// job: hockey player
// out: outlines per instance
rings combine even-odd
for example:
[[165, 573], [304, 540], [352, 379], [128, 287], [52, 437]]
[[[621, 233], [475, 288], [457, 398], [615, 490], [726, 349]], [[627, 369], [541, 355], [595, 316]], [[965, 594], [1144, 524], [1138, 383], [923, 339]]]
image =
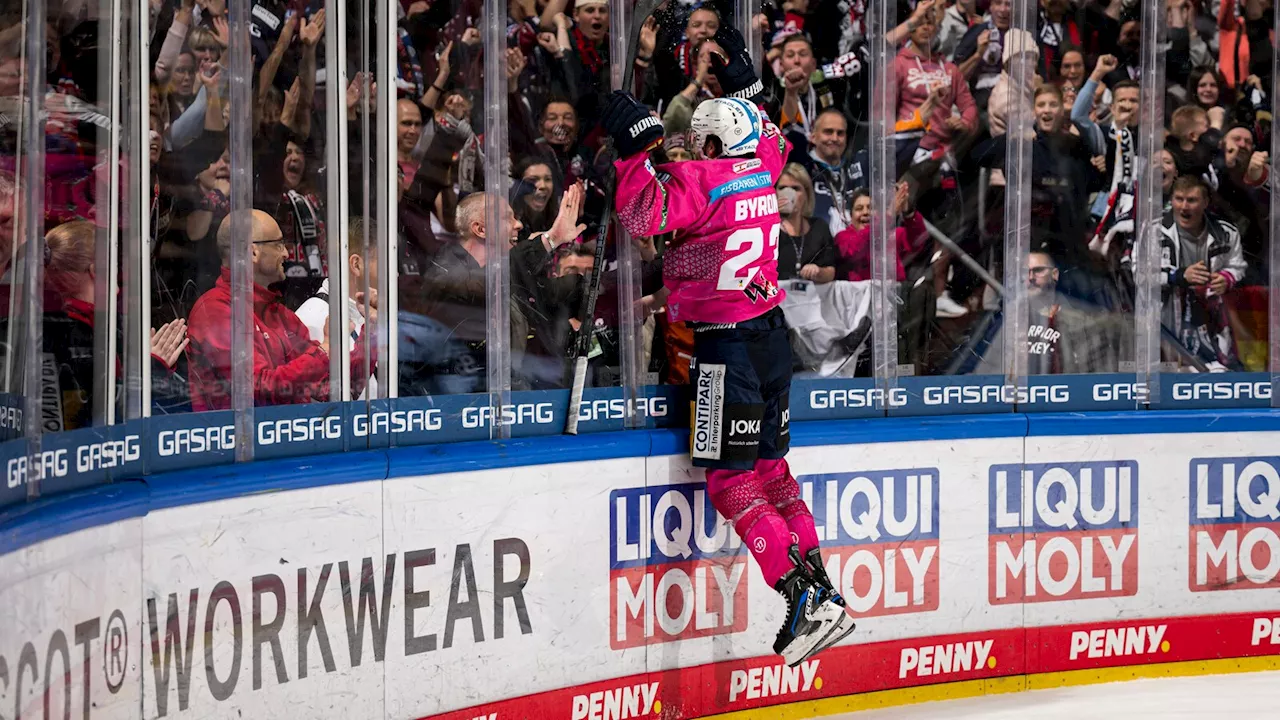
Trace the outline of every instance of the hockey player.
[[691, 446], [693, 465], [706, 468], [707, 491], [716, 510], [729, 520], [758, 563], [767, 582], [786, 598], [789, 613], [773, 647], [792, 667], [850, 634], [855, 626], [824, 570], [813, 519], [784, 458], [789, 446], [789, 395], [792, 362], [787, 327], [779, 305], [784, 297], [777, 285], [777, 250], [781, 222], [774, 188], [791, 146], [753, 100], [762, 90], [739, 32], [723, 25], [715, 39], [724, 52], [713, 60], [713, 70], [727, 96], [703, 101], [693, 113], [691, 124], [696, 161], [653, 166], [647, 154], [663, 140], [663, 127], [648, 108], [625, 92], [614, 92], [601, 120], [617, 148], [617, 203], [619, 219], [635, 238], [675, 232], [664, 256], [664, 288], [656, 294], [658, 306], [665, 302], [672, 322], [685, 321], [694, 329], [694, 357], [691, 381], [696, 397]]

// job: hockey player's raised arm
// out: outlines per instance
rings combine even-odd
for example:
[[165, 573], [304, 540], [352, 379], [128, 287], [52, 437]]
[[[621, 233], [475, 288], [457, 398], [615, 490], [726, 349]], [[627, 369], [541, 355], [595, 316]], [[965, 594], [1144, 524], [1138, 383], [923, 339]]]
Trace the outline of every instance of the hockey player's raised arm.
[[618, 218], [634, 237], [646, 237], [689, 226], [698, 218], [707, 205], [707, 199], [695, 179], [687, 179], [673, 168], [659, 176], [648, 157], [648, 151], [661, 143], [664, 126], [650, 113], [649, 108], [622, 91], [615, 91], [602, 117], [602, 124], [610, 134], [621, 159], [616, 162], [617, 181], [616, 192]]
[[740, 33], [730, 25], [722, 25], [716, 34], [715, 41], [722, 51], [712, 53], [712, 69], [727, 97], [746, 101], [759, 108], [762, 122], [760, 139], [754, 155], [761, 160], [763, 168], [770, 174], [775, 185], [791, 151], [791, 144], [777, 126], [771, 121], [759, 102], [763, 94], [763, 85], [756, 74], [752, 60]]
[[645, 152], [617, 161], [617, 213], [619, 220], [633, 237], [648, 237], [689, 227], [702, 217], [708, 203], [708, 197], [696, 177], [687, 177], [678, 164], [672, 164], [656, 171]]

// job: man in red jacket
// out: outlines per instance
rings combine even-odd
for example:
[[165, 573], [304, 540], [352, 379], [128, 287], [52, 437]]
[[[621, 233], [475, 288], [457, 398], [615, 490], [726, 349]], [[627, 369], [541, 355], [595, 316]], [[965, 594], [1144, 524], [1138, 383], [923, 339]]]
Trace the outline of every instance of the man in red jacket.
[[[310, 341], [308, 329], [268, 286], [285, 278], [283, 265], [288, 253], [280, 228], [270, 215], [253, 209], [250, 253], [253, 290], [254, 353], [252, 374], [254, 405], [273, 405], [329, 401], [329, 340], [327, 323], [323, 343]], [[190, 391], [193, 411], [228, 409], [231, 405], [231, 304], [230, 267], [232, 214], [224, 219], [217, 233], [217, 246], [224, 265], [214, 287], [198, 299], [188, 319], [188, 334], [191, 341], [188, 351]], [[366, 369], [363, 338], [355, 342], [350, 357], [353, 394], [358, 395], [377, 360], [371, 357]], [[372, 309], [365, 328], [376, 327], [376, 315]]]

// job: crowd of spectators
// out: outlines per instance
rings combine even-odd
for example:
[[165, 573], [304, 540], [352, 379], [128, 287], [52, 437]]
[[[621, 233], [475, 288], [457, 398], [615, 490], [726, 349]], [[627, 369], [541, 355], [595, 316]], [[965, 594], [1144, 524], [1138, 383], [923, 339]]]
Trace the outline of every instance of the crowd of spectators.
[[[485, 47], [481, 0], [397, 0], [395, 87], [379, 88], [373, 63], [377, 15], [359, 2], [345, 2], [345, 93], [325, 92], [341, 73], [324, 63], [331, 25], [321, 0], [251, 0], [251, 108], [231, 106], [227, 0], [151, 0], [149, 30], [150, 297], [153, 403], [159, 412], [227, 408], [230, 402], [230, 257], [239, 243], [252, 266], [254, 322], [253, 396], [260, 405], [332, 400], [329, 353], [349, 354], [352, 399], [378, 397], [376, 179], [384, 166], [374, 141], [379, 95], [394, 93], [396, 192], [395, 278], [399, 395], [485, 392], [492, 292], [487, 272], [495, 246], [509, 259], [513, 389], [565, 388], [568, 350], [580, 332], [592, 331], [592, 385], [617, 384], [620, 377], [618, 238], [597, 238], [609, 165], [596, 119], [612, 75], [610, 5], [604, 0], [508, 0], [505, 47]], [[1134, 245], [1138, 182], [1147, 161], [1160, 164], [1164, 199], [1159, 278], [1164, 359], [1202, 371], [1262, 369], [1268, 272], [1273, 7], [1271, 0], [1166, 0], [1166, 83], [1159, 98], [1141, 98], [1142, 4], [1133, 0], [1040, 0], [1029, 29], [1013, 28], [1011, 0], [902, 0], [892, 7], [891, 64], [881, 72], [894, 81], [889, 204], [897, 297], [899, 362], [918, 375], [975, 371], [1003, 318], [1004, 289], [1025, 282], [1033, 301], [1026, 345], [1041, 372], [1109, 372], [1132, 360], [1132, 324], [1109, 322], [1097, 338], [1098, 318], [1133, 317], [1141, 248]], [[779, 182], [779, 276], [799, 299], [815, 287], [847, 306], [873, 280], [870, 137], [873, 61], [863, 0], [786, 0], [740, 22], [728, 0], [668, 0], [641, 30], [632, 91], [661, 117], [667, 137], [656, 162], [689, 161], [689, 119], [698, 103], [721, 92], [708, 66], [720, 26], [751, 24], [759, 33], [765, 111], [793, 142], [793, 153]], [[94, 8], [76, 0], [47, 0], [45, 346], [58, 372], [66, 428], [86, 425], [93, 383], [84, 347], [94, 327], [95, 241], [108, 218], [101, 195], [110, 176], [102, 129], [113, 78], [99, 77], [105, 28]], [[640, 263], [645, 369], [660, 382], [687, 382], [692, 335], [651, 308], [668, 236], [633, 240]], [[1010, 121], [1019, 116], [1031, 148], [1029, 277], [1004, 277]], [[11, 14], [0, 35], [0, 94], [13, 99], [28, 92], [21, 16]], [[253, 211], [231, 214], [230, 126], [250, 123]], [[14, 185], [19, 101], [3, 109], [10, 134], [0, 235], [22, 236]], [[486, 88], [505, 87], [507, 153], [496, 161], [485, 154]], [[597, 242], [606, 242], [607, 265], [594, 324], [577, 316]], [[1163, 102], [1162, 151], [1139, 154], [1141, 105]], [[351, 342], [330, 342], [329, 308], [347, 302]], [[870, 346], [855, 317], [845, 319], [854, 332], [834, 342], [852, 355]], [[328, 257], [334, 219], [349, 230], [349, 257]], [[486, 193], [486, 172], [498, 167], [512, 182], [504, 197]], [[340, 167], [332, 167], [328, 126], [347, 127]], [[350, 205], [331, 212], [328, 189], [343, 172]], [[485, 75], [485, 53], [501, 52], [502, 77]], [[858, 363], [840, 363], [844, 375], [869, 373], [865, 355]], [[499, 216], [509, 238], [495, 244], [488, 225]], [[799, 354], [797, 370], [824, 373]], [[329, 295], [344, 277], [346, 298]]]

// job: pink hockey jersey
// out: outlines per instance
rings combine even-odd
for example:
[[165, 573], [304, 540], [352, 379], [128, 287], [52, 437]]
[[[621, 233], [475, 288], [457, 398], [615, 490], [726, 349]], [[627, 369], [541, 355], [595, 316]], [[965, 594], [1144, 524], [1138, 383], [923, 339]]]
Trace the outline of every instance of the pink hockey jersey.
[[647, 237], [676, 231], [663, 257], [663, 281], [670, 294], [666, 305], [672, 322], [736, 323], [760, 316], [781, 303], [784, 295], [778, 285], [777, 266], [780, 219], [774, 188], [790, 150], [790, 144], [767, 118], [755, 156], [669, 163], [655, 169], [644, 152], [616, 162], [618, 218], [633, 237]]

